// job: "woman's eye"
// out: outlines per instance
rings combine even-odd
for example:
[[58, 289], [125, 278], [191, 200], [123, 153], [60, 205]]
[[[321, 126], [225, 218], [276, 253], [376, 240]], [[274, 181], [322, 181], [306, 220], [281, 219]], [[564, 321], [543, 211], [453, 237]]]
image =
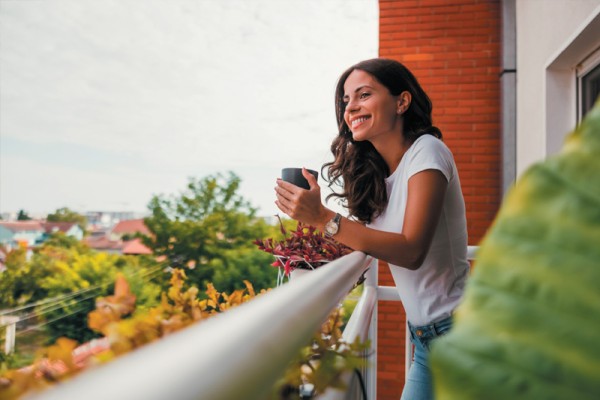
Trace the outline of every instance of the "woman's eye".
[[366, 98], [371, 94], [367, 92], [364, 92], [360, 94], [360, 98], [362, 99]]

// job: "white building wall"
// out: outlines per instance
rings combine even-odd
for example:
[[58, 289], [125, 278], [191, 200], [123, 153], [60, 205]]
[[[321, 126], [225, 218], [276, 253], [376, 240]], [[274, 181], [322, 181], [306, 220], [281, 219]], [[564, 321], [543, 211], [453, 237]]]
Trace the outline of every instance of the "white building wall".
[[41, 240], [43, 236], [43, 231], [20, 231], [15, 233], [13, 237], [13, 242], [26, 242], [28, 246], [34, 246], [38, 240]]
[[84, 233], [82, 229], [77, 225], [73, 225], [66, 233], [66, 235], [74, 238], [81, 241], [83, 238], [84, 237]]
[[516, 0], [517, 97], [516, 149], [517, 177], [533, 163], [540, 161], [559, 150], [565, 137], [576, 125], [576, 82], [575, 67], [600, 46], [600, 0]]

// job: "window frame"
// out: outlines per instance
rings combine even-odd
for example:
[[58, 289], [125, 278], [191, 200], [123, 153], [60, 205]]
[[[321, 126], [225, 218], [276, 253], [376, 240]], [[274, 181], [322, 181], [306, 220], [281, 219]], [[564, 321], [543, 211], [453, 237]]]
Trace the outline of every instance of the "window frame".
[[584, 99], [584, 88], [585, 80], [592, 74], [596, 74], [599, 76], [595, 79], [600, 79], [600, 48], [598, 48], [577, 65], [575, 77], [576, 79], [577, 112], [576, 114], [578, 126], [584, 116], [584, 108], [588, 107], [585, 112], [589, 111], [594, 104], [589, 105], [585, 104], [586, 99]]

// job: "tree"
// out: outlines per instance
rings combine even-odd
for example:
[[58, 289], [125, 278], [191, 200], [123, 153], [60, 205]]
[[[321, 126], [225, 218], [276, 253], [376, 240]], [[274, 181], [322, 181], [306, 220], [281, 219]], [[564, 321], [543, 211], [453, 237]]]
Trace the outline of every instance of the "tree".
[[17, 220], [21, 221], [30, 220], [32, 219], [25, 210], [21, 209], [18, 213]]
[[47, 222], [68, 222], [77, 223], [84, 232], [86, 230], [87, 222], [87, 218], [84, 216], [66, 207], [58, 208], [54, 213], [47, 214]]
[[[263, 238], [270, 230], [269, 225], [261, 218], [256, 217], [256, 209], [238, 193], [241, 180], [236, 174], [230, 171], [227, 175], [217, 174], [198, 179], [191, 178], [185, 190], [176, 197], [154, 196], [148, 204], [151, 216], [143, 220], [152, 234], [143, 237], [144, 244], [151, 248], [156, 256], [165, 256], [171, 263], [188, 267], [188, 280], [202, 288], [215, 277], [215, 271], [226, 267], [233, 270], [235, 265], [239, 266], [239, 258], [249, 262], [262, 261], [266, 258], [251, 253], [257, 250], [252, 242], [257, 238]], [[225, 279], [225, 271], [221, 270], [219, 276], [223, 285], [219, 290], [228, 290], [233, 281]], [[236, 281], [239, 274], [233, 273], [229, 275]], [[252, 281], [252, 276], [242, 277]], [[268, 263], [260, 267], [268, 269]], [[257, 285], [258, 290], [263, 288]]]
[[50, 234], [44, 242], [44, 247], [47, 248], [52, 247], [59, 248], [72, 249], [77, 251], [81, 253], [89, 252], [90, 250], [88, 246], [79, 240], [73, 237], [69, 236], [59, 230]]
[[164, 266], [151, 258], [132, 256], [124, 256], [93, 251], [82, 243], [59, 232], [54, 234], [41, 246], [37, 249], [28, 262], [23, 249], [15, 249], [7, 255], [6, 268], [0, 280], [0, 308], [22, 308], [20, 315], [27, 322], [37, 321], [47, 333], [50, 343], [62, 336], [68, 337], [82, 343], [98, 335], [88, 328], [87, 313], [95, 308], [95, 298], [111, 294], [117, 273], [122, 273], [128, 280], [137, 299], [136, 303], [142, 311], [158, 304], [162, 281], [167, 281]]
[[22, 297], [22, 293], [31, 291], [30, 289], [23, 286], [27, 286], [27, 282], [22, 282], [21, 277], [24, 273], [24, 269], [27, 264], [26, 249], [21, 247], [18, 247], [7, 253], [5, 264], [6, 270], [0, 273], [0, 309], [13, 307], [18, 304], [18, 300]]
[[244, 280], [250, 281], [255, 289], [260, 290], [275, 287], [277, 280], [278, 269], [269, 265], [273, 262], [273, 257], [269, 254], [257, 251], [253, 248], [245, 248], [241, 249], [228, 250], [224, 252], [224, 256], [220, 258], [215, 258], [208, 264], [214, 272], [212, 280], [214, 287], [223, 292], [230, 292], [245, 288]]
[[[50, 275], [39, 281], [40, 285], [47, 290], [49, 298], [64, 297], [57, 304], [56, 309], [48, 309], [48, 307], [38, 307], [37, 312], [47, 323], [45, 327], [52, 342], [62, 336], [76, 340], [81, 343], [99, 336], [89, 328], [87, 321], [88, 313], [95, 308], [95, 302], [97, 298], [106, 296], [114, 291], [114, 283], [118, 272], [122, 273], [127, 279], [137, 299], [136, 304], [144, 310], [158, 304], [161, 289], [153, 280], [157, 275], [164, 274], [163, 268], [159, 264], [154, 264], [154, 268], [144, 267], [138, 258], [134, 256], [125, 256], [92, 251], [85, 254], [76, 254], [67, 262], [57, 262], [54, 266], [56, 273]], [[73, 296], [64, 298], [65, 293]]]

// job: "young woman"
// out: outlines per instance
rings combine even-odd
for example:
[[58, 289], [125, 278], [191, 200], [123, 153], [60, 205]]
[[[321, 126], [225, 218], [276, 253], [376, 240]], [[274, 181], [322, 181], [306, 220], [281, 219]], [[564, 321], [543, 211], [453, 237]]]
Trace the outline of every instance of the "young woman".
[[468, 274], [465, 208], [459, 178], [452, 154], [443, 142], [440, 130], [432, 125], [430, 100], [410, 71], [397, 61], [379, 58], [364, 61], [352, 66], [342, 74], [337, 85], [335, 99], [339, 133], [330, 146], [335, 160], [325, 165], [330, 185], [342, 181], [343, 191], [332, 195], [344, 199], [350, 218], [345, 218], [321, 204], [320, 189], [315, 178], [304, 170], [304, 175], [310, 185], [309, 191], [278, 179], [276, 187], [276, 204], [280, 210], [296, 220], [315, 226], [344, 244], [388, 262], [406, 313], [415, 349], [414, 361], [403, 391], [402, 400], [429, 399], [434, 397], [427, 358], [430, 342], [450, 329], [452, 313], [460, 301]]

